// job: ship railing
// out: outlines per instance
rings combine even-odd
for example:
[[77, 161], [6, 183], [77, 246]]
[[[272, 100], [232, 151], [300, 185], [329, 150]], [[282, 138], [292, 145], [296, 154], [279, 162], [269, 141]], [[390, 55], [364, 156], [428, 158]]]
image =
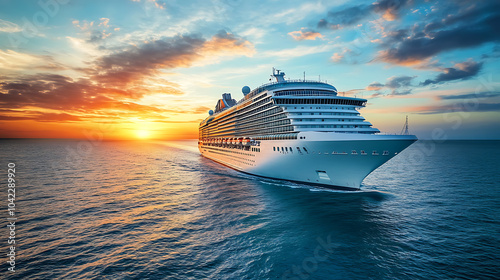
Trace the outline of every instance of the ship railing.
[[239, 104], [265, 90], [270, 89], [276, 86], [288, 83], [310, 83], [327, 85], [331, 86], [331, 85], [325, 82], [316, 81], [314, 80], [294, 79], [289, 79], [284, 81], [278, 82], [272, 82], [264, 84], [260, 86], [253, 90], [242, 99], [236, 103]]

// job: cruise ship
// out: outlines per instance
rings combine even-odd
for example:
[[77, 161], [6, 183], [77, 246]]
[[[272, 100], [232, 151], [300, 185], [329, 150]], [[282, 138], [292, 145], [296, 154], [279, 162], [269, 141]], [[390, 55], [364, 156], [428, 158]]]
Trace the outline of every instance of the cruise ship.
[[209, 116], [200, 123], [198, 147], [202, 155], [214, 161], [239, 171], [258, 176], [324, 186], [333, 188], [354, 190], [359, 189], [364, 178], [373, 171], [416, 141], [417, 137], [407, 133], [395, 135], [382, 134], [360, 115], [358, 110], [366, 106], [367, 100], [360, 98], [340, 96], [333, 85], [319, 81], [285, 79], [285, 73], [273, 68], [272, 77], [274, 81], [251, 90], [247, 85], [242, 88], [243, 97], [239, 102], [232, 98], [230, 93], [224, 93], [217, 103], [214, 110], [209, 110]]

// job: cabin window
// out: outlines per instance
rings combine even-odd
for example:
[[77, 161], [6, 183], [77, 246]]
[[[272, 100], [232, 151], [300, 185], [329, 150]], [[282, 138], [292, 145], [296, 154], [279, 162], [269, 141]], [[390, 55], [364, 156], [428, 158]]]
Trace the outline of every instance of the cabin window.
[[273, 147], [273, 151], [276, 151], [276, 149], [277, 148]]

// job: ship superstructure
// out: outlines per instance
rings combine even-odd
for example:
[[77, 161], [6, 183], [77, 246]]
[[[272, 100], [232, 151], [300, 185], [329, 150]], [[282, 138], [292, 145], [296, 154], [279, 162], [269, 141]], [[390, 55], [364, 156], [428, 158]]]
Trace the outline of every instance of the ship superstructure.
[[244, 98], [237, 102], [226, 92], [218, 102], [214, 111], [210, 110], [208, 117], [200, 123], [198, 147], [203, 156], [240, 171], [260, 176], [301, 182], [356, 189], [360, 187], [362, 180], [371, 172], [417, 140], [414, 135], [383, 135], [359, 114], [358, 110], [366, 106], [367, 99], [339, 96], [336, 88], [326, 82], [306, 80], [287, 80], [283, 71], [273, 69], [274, 82], [263, 85], [251, 91], [249, 87], [243, 87]]

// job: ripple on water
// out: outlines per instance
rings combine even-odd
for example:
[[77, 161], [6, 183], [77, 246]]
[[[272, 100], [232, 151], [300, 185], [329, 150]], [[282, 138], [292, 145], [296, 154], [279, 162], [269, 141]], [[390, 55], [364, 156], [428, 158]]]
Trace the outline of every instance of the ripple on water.
[[500, 274], [499, 240], [500, 224], [500, 177], [497, 164], [500, 153], [499, 142], [448, 142], [437, 145], [433, 153], [416, 162], [414, 154], [419, 152], [418, 146], [412, 146], [367, 177], [359, 191], [345, 191], [261, 178], [236, 172], [199, 156], [195, 142], [162, 143], [101, 142], [79, 162], [66, 162], [65, 147], [75, 148], [79, 141], [3, 141], [0, 158], [17, 158], [20, 182], [17, 205], [19, 217], [19, 268], [15, 275], [19, 279], [282, 279], [353, 279], [424, 279], [459, 278], [492, 279]]

